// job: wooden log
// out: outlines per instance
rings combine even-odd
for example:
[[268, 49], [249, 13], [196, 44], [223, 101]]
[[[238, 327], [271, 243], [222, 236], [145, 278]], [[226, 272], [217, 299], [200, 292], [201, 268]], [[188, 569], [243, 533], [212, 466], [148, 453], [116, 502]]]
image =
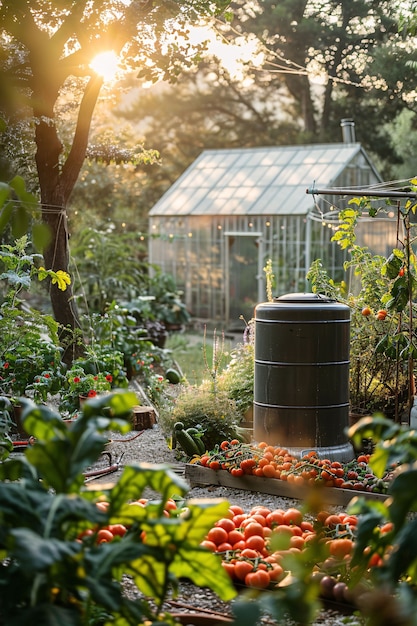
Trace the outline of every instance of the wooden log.
[[147, 406], [143, 406], [139, 405], [133, 407], [132, 412], [131, 421], [132, 425], [132, 429], [138, 431], [152, 428], [156, 422], [155, 411], [153, 407]]
[[[235, 477], [225, 470], [216, 471], [199, 465], [191, 464], [185, 464], [185, 477], [191, 486], [206, 485], [215, 485], [285, 497], [302, 500], [308, 500], [313, 488], [306, 486], [295, 485], [279, 479], [245, 475], [241, 477]], [[383, 501], [389, 496], [383, 494], [323, 486], [319, 493], [323, 504], [346, 506], [353, 498], [360, 497]]]

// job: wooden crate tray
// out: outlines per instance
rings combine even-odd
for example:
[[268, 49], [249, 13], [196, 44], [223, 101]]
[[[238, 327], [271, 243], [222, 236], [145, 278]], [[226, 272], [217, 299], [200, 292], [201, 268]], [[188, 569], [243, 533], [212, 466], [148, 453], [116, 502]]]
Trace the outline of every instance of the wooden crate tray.
[[[235, 477], [225, 470], [221, 470], [215, 471], [199, 465], [191, 464], [186, 464], [185, 469], [185, 478], [192, 487], [200, 485], [217, 485], [231, 488], [251, 491], [290, 498], [302, 500], [306, 499], [311, 492], [311, 488], [287, 483], [288, 482], [279, 479], [271, 478], [258, 477], [250, 475], [245, 475], [241, 477]], [[372, 499], [384, 501], [388, 495], [383, 494], [330, 487], [323, 487], [322, 494], [323, 500], [323, 504], [345, 506], [355, 497], [362, 496], [368, 499]]]

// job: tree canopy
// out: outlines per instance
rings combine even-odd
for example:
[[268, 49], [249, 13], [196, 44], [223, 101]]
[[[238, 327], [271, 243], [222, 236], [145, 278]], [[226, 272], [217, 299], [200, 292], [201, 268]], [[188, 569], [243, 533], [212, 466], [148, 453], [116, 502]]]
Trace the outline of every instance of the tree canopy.
[[[69, 255], [66, 208], [87, 152], [91, 122], [104, 78], [92, 68], [91, 63], [100, 52], [111, 50], [118, 56], [122, 69], [164, 78], [176, 77], [184, 63], [190, 64], [198, 51], [187, 42], [188, 26], [194, 21], [216, 15], [228, 4], [223, 0], [130, 0], [0, 0], [1, 81], [0, 106], [7, 123], [28, 119], [35, 147], [36, 176], [41, 204], [42, 220], [49, 228], [51, 240], [43, 249], [46, 265], [51, 269], [68, 270]], [[62, 293], [51, 284], [50, 291], [52, 307], [56, 319], [67, 329], [75, 329], [79, 324], [71, 287]], [[70, 118], [75, 120], [73, 128], [62, 124]]]
[[415, 113], [415, 69], [409, 61], [417, 58], [414, 42], [399, 26], [405, 3], [399, 1], [353, 0], [266, 0], [248, 3], [243, 0], [236, 0], [230, 4], [233, 20], [218, 21], [217, 25], [224, 38], [232, 44], [257, 39], [261, 62], [245, 61], [243, 75], [233, 75], [214, 56], [182, 75], [181, 84], [170, 87], [140, 92], [136, 100], [116, 110], [116, 114], [133, 123], [146, 118], [148, 126], [144, 132], [145, 139], [152, 138], [153, 145], [162, 155], [163, 169], [150, 173], [151, 188], [160, 195], [204, 148], [326, 142], [341, 141], [340, 120], [351, 116], [355, 121], [358, 139], [377, 161], [383, 174], [391, 176], [393, 167], [400, 159], [393, 133], [396, 118], [405, 108]]

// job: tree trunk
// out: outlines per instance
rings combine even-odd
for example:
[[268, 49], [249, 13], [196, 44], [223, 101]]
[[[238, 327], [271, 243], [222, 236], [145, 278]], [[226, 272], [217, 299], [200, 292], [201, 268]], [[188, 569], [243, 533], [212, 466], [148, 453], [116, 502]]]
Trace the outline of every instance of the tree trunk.
[[[46, 269], [69, 271], [69, 240], [66, 210], [68, 201], [81, 169], [85, 156], [92, 116], [102, 83], [102, 79], [98, 77], [90, 79], [80, 104], [77, 123], [71, 150], [63, 166], [59, 163], [63, 149], [55, 123], [54, 108], [58, 93], [53, 85], [43, 83], [42, 78], [38, 78], [34, 70], [33, 85], [34, 116], [37, 121], [35, 135], [37, 148], [36, 161], [41, 193], [42, 219], [49, 229], [52, 240], [43, 252]], [[50, 296], [54, 317], [62, 327], [60, 336], [64, 351], [63, 360], [69, 364], [84, 351], [84, 343], [77, 340], [77, 332], [81, 327], [79, 316], [71, 285], [64, 291], [58, 289], [57, 285], [50, 284]]]

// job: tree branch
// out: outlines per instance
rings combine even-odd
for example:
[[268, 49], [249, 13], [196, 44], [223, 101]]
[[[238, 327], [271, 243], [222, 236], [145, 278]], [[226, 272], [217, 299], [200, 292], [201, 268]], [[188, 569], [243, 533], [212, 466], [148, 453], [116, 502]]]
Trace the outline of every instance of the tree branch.
[[88, 144], [89, 134], [93, 113], [104, 79], [95, 74], [89, 81], [82, 98], [78, 113], [77, 124], [71, 149], [64, 165], [60, 176], [63, 194], [66, 200], [68, 199], [76, 182], [85, 157]]

